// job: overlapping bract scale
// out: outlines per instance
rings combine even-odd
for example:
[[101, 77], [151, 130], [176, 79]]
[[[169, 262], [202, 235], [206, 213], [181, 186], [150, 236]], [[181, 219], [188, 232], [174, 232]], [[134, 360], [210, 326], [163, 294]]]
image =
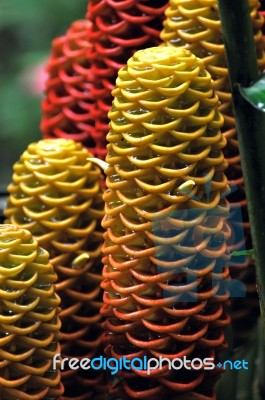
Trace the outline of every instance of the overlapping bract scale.
[[38, 246], [37, 242], [27, 230], [18, 228], [12, 225], [0, 225], [0, 398], [4, 400], [27, 400], [60, 399], [64, 389], [60, 381], [60, 373], [58, 369], [54, 370], [52, 361], [55, 354], [60, 352], [58, 337], [61, 324], [58, 317], [60, 298], [55, 292], [54, 283], [56, 279], [56, 275], [50, 262], [48, 252]]
[[90, 26], [90, 22], [86, 20], [78, 20], [73, 23], [64, 36], [59, 37], [53, 40], [51, 55], [48, 62], [47, 69], [49, 76], [46, 83], [46, 94], [42, 104], [42, 114], [41, 129], [45, 138], [59, 138], [72, 139], [80, 142], [95, 154], [100, 155], [105, 145], [105, 138], [103, 138], [95, 131], [95, 119], [97, 115], [94, 100], [91, 94], [91, 83], [93, 80], [93, 75], [91, 69], [92, 48], [89, 39], [88, 30]]
[[[228, 142], [224, 152], [229, 165], [226, 174], [229, 182], [236, 186], [236, 191], [228, 197], [237, 219], [238, 217], [238, 207], [242, 209], [243, 222], [242, 227], [245, 231], [245, 241], [236, 237], [233, 246], [233, 250], [243, 250], [252, 247], [243, 176], [241, 166], [235, 122], [232, 107], [232, 98], [221, 28], [221, 23], [216, 0], [170, 0], [169, 5], [165, 13], [166, 17], [161, 35], [162, 40], [168, 45], [183, 46], [191, 51], [203, 60], [214, 81], [214, 88], [220, 100], [220, 111], [224, 117], [224, 124], [221, 129]], [[248, 294], [246, 299], [237, 300], [234, 305], [233, 322], [237, 331], [236, 337], [240, 340], [249, 336], [249, 330], [256, 322], [259, 311], [259, 305], [255, 285], [255, 275], [252, 257], [250, 256], [243, 262], [235, 259], [231, 265], [231, 272], [235, 278], [239, 276], [247, 285]], [[249, 0], [250, 12], [253, 28], [253, 33], [257, 54], [257, 59], [260, 70], [264, 70], [265, 60], [264, 40], [262, 36], [262, 28], [264, 24], [264, 18], [257, 12], [261, 2], [257, 0]], [[244, 322], [246, 317], [254, 322], [246, 326]]]
[[90, 151], [100, 158], [104, 158], [106, 154], [106, 135], [108, 131], [108, 122], [107, 115], [112, 103], [111, 91], [114, 87], [118, 69], [125, 64], [128, 58], [138, 49], [155, 45], [160, 42], [159, 35], [162, 28], [162, 21], [167, 0], [159, 0], [158, 2], [138, 0], [121, 1], [117, 0], [91, 0], [89, 4], [86, 20], [75, 21], [65, 35], [55, 39], [52, 44], [52, 51], [47, 68], [49, 76], [46, 85], [46, 94], [42, 104], [42, 115], [41, 128], [44, 138], [64, 138], [79, 141]]
[[96, 133], [105, 139], [109, 129], [107, 114], [111, 107], [112, 100], [111, 91], [114, 88], [118, 70], [125, 65], [127, 61], [135, 51], [146, 47], [153, 46], [161, 42], [159, 36], [162, 26], [162, 21], [164, 18], [164, 11], [167, 4], [167, 0], [159, 0], [154, 2], [153, 0], [91, 0], [88, 5], [87, 18], [91, 23], [89, 30], [89, 37], [93, 46], [94, 56], [91, 69], [95, 77], [91, 90], [91, 95], [95, 100], [96, 108], [99, 113], [95, 120]]
[[[230, 229], [226, 221], [229, 208], [224, 196], [227, 190], [227, 182], [223, 172], [226, 165], [222, 151], [226, 141], [220, 131], [223, 119], [217, 108], [218, 99], [213, 90], [211, 77], [202, 64], [189, 50], [170, 47], [157, 47], [136, 52], [125, 67], [119, 71], [112, 109], [109, 113], [110, 125], [107, 161], [107, 190], [103, 196], [105, 203], [103, 259], [104, 267], [103, 271], [104, 305], [101, 312], [107, 318], [104, 323], [106, 351], [109, 356], [133, 358], [154, 357], [179, 358], [212, 357], [217, 360], [216, 352], [225, 346], [223, 329], [229, 322], [224, 305], [229, 295], [225, 283], [229, 281], [227, 242], [230, 235]], [[213, 398], [213, 386], [220, 373], [217, 367], [212, 371], [169, 370], [165, 365], [162, 370], [154, 369], [148, 377], [144, 370], [121, 371], [121, 380], [111, 389], [116, 397], [127, 399], [139, 398], [156, 400], [166, 395], [173, 399], [185, 399], [187, 395], [199, 400]]]
[[[221, 30], [221, 24], [216, 0], [205, 1], [199, 0], [170, 0], [169, 5], [165, 13], [166, 17], [164, 24], [164, 28], [161, 33], [161, 38], [166, 44], [176, 46], [183, 46], [191, 51], [199, 57], [203, 59], [207, 69], [211, 73], [214, 83], [214, 88], [221, 102], [220, 109], [224, 117], [224, 125], [222, 129], [228, 141], [227, 151], [229, 152], [226, 156], [230, 166], [228, 172], [231, 176], [230, 179], [234, 181], [240, 189], [243, 184], [242, 172], [238, 177], [239, 161], [238, 147], [236, 137], [235, 121], [233, 116], [231, 91], [229, 81], [223, 40]], [[250, 0], [250, 14], [252, 19], [254, 40], [256, 45], [258, 64], [262, 70], [265, 65], [265, 57], [264, 44], [261, 30], [264, 20], [258, 12], [259, 0]]]
[[[101, 255], [102, 233], [101, 222], [103, 215], [102, 188], [100, 184], [100, 170], [88, 159], [91, 155], [80, 143], [64, 139], [46, 139], [29, 145], [27, 150], [23, 153], [20, 159], [14, 166], [13, 182], [8, 186], [9, 196], [7, 207], [5, 213], [8, 222], [30, 230], [41, 246], [48, 250], [58, 278], [56, 289], [62, 300], [62, 310], [61, 314], [62, 326], [61, 332], [62, 352], [63, 356], [84, 356], [91, 357], [101, 351], [99, 346], [101, 331], [99, 310], [102, 304], [102, 296], [100, 285], [102, 268], [101, 263]], [[104, 371], [99, 371], [95, 375], [73, 370], [62, 373], [66, 390], [65, 399], [72, 398], [85, 399], [89, 394], [94, 396], [97, 391], [105, 390], [101, 378]]]

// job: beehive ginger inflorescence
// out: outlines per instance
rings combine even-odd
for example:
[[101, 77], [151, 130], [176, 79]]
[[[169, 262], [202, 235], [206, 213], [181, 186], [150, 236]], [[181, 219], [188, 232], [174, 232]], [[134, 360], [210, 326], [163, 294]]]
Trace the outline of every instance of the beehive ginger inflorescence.
[[48, 76], [45, 97], [42, 103], [42, 113], [41, 130], [45, 138], [64, 138], [79, 141], [96, 156], [104, 158], [106, 154], [106, 135], [108, 131], [108, 123], [107, 114], [111, 107], [112, 98], [111, 91], [114, 87], [117, 72], [126, 62], [136, 50], [161, 43], [159, 38], [167, 0], [136, 0], [123, 1], [117, 0], [90, 0], [88, 6], [86, 19], [75, 21], [64, 35], [53, 40], [51, 54], [47, 66]]
[[[170, 0], [165, 13], [164, 28], [161, 33], [161, 38], [165, 45], [180, 46], [187, 48], [204, 61], [206, 68], [212, 76], [215, 90], [220, 100], [219, 110], [224, 117], [224, 124], [221, 130], [227, 140], [227, 145], [223, 152], [229, 165], [226, 172], [229, 184], [237, 188], [228, 198], [232, 209], [231, 218], [245, 236], [245, 242], [241, 234], [237, 234], [230, 250], [242, 250], [253, 247], [251, 239], [248, 211], [239, 151], [235, 120], [232, 105], [232, 97], [225, 52], [223, 35], [217, 0]], [[234, 301], [232, 307], [232, 319], [235, 335], [235, 339], [238, 344], [248, 339], [259, 315], [259, 303], [256, 289], [255, 268], [253, 259], [250, 255], [243, 263], [241, 258], [235, 257], [230, 264], [230, 272], [232, 277], [240, 278], [246, 285], [247, 294], [245, 299]], [[265, 49], [262, 31], [264, 24], [264, 19], [258, 11], [260, 6], [260, 0], [249, 0], [249, 10], [259, 70], [263, 72], [265, 65]], [[244, 220], [240, 224], [239, 207]], [[245, 324], [246, 318], [249, 323]]]
[[49, 261], [49, 253], [38, 246], [37, 240], [33, 239], [29, 231], [8, 225], [0, 225], [0, 400], [27, 400], [60, 399], [64, 389], [60, 381], [60, 369], [54, 370], [52, 361], [55, 354], [60, 353], [59, 338], [60, 321], [58, 317], [60, 300], [55, 291], [54, 284], [56, 277], [53, 267]]
[[[220, 110], [224, 118], [224, 124], [221, 129], [228, 142], [225, 151], [225, 156], [229, 164], [227, 175], [228, 179], [236, 184], [238, 188], [236, 195], [231, 198], [232, 203], [240, 202], [241, 206], [245, 208], [244, 212], [247, 213], [244, 189], [244, 185], [240, 161], [235, 122], [232, 106], [232, 96], [225, 53], [225, 49], [217, 0], [170, 0], [169, 5], [165, 12], [166, 18], [164, 22], [164, 28], [161, 33], [161, 38], [165, 45], [185, 47], [202, 59], [207, 69], [210, 73], [213, 79], [213, 86], [220, 100]], [[250, 16], [253, 29], [253, 34], [257, 55], [257, 60], [260, 70], [264, 69], [265, 65], [265, 51], [264, 42], [261, 29], [264, 23], [263, 17], [257, 12], [260, 4], [258, 0], [249, 0]], [[249, 225], [245, 224], [249, 231]]]
[[87, 20], [78, 20], [73, 22], [65, 34], [53, 40], [52, 45], [51, 54], [46, 67], [48, 73], [48, 77], [45, 87], [45, 96], [42, 102], [42, 111], [41, 128], [44, 138], [53, 138], [70, 139], [81, 142], [89, 151], [93, 151], [93, 154], [101, 155], [105, 147], [105, 137], [101, 137], [95, 129], [95, 120], [99, 112], [95, 107], [95, 100], [93, 94], [91, 94], [91, 86], [94, 79], [94, 76], [91, 70], [91, 62], [93, 54], [93, 50], [90, 40], [89, 30], [91, 23]]
[[91, 62], [91, 69], [95, 78], [91, 86], [91, 94], [95, 101], [96, 109], [98, 113], [95, 119], [95, 131], [98, 137], [104, 138], [104, 145], [102, 152], [106, 156], [106, 138], [109, 128], [109, 122], [107, 115], [111, 107], [112, 99], [111, 92], [114, 87], [118, 71], [137, 50], [157, 45], [161, 43], [160, 34], [162, 27], [162, 22], [165, 17], [164, 12], [167, 5], [167, 0], [128, 0], [124, 1], [116, 0], [89, 0], [86, 17], [91, 23], [89, 30], [89, 35], [94, 51], [93, 58]]
[[[105, 205], [103, 259], [104, 267], [103, 271], [104, 305], [101, 311], [106, 318], [104, 323], [107, 354], [117, 358], [123, 355], [130, 358], [137, 357], [199, 358], [212, 357], [217, 361], [217, 352], [225, 346], [223, 327], [230, 323], [224, 307], [228, 294], [224, 283], [229, 280], [227, 263], [228, 255], [226, 243], [231, 233], [225, 219], [229, 209], [225, 196], [228, 188], [224, 170], [226, 166], [222, 150], [226, 142], [220, 131], [223, 119], [218, 110], [218, 98], [213, 91], [211, 77], [202, 64], [189, 50], [170, 47], [158, 47], [136, 52], [125, 67], [119, 71], [112, 108], [109, 113], [110, 125], [106, 175], [107, 190], [104, 195]], [[197, 399], [212, 398], [214, 382], [220, 373], [217, 367], [212, 371], [197, 370], [173, 371], [164, 366], [162, 370], [156, 369], [148, 377], [145, 371], [121, 371], [122, 378], [113, 388], [114, 395], [130, 399], [134, 398], [159, 399], [166, 394], [177, 400], [185, 393]]]
[[[103, 216], [103, 207], [100, 169], [88, 159], [92, 156], [80, 143], [67, 139], [46, 139], [29, 145], [14, 166], [13, 182], [8, 186], [9, 196], [5, 213], [8, 222], [29, 230], [42, 247], [49, 251], [52, 263], [58, 276], [56, 284], [56, 289], [62, 300], [61, 306], [62, 310], [61, 315], [62, 325], [60, 338], [62, 346], [62, 356], [67, 357], [79, 355], [92, 358], [100, 348], [100, 339], [101, 331], [99, 310], [102, 304], [102, 293], [100, 287], [102, 267], [101, 260], [101, 245], [103, 241], [101, 223]], [[71, 370], [62, 372], [66, 398], [75, 398], [84, 394], [88, 395], [88, 386], [92, 394], [105, 389], [101, 379], [104, 371], [96, 371], [92, 381], [88, 375], [82, 374], [80, 370]], [[78, 385], [73, 383], [77, 381]]]

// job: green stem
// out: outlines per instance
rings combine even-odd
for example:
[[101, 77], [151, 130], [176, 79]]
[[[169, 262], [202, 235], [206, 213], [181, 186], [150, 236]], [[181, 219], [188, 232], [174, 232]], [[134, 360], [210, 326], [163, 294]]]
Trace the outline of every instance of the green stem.
[[256, 326], [252, 333], [251, 337], [248, 342], [247, 345], [238, 351], [235, 352], [235, 358], [247, 361], [248, 365], [248, 371], [242, 369], [238, 371], [237, 384], [237, 393], [236, 400], [253, 400], [253, 396], [255, 377], [257, 372], [256, 369], [256, 363], [258, 352], [258, 326]]
[[256, 393], [260, 393], [260, 400], [263, 398], [264, 400], [265, 388], [265, 373], [264, 369], [265, 361], [265, 353], [264, 332], [264, 326], [261, 321], [259, 321], [258, 326], [258, 357], [256, 369], [255, 389]]
[[250, 15], [249, 0], [218, 0], [219, 9], [223, 32], [223, 36], [229, 70], [229, 75], [232, 88], [236, 82], [243, 86], [248, 86], [250, 83], [258, 78], [258, 69], [255, 46], [253, 35], [253, 30]]
[[265, 112], [258, 108], [259, 104], [253, 105], [247, 95], [243, 93], [244, 87], [250, 86], [253, 81], [258, 79], [258, 69], [253, 34], [249, 12], [248, 0], [218, 0], [228, 64], [232, 90], [239, 144], [240, 153], [249, 213], [257, 274], [258, 289], [260, 297], [261, 310], [263, 321], [263, 327], [265, 327], [265, 212]]

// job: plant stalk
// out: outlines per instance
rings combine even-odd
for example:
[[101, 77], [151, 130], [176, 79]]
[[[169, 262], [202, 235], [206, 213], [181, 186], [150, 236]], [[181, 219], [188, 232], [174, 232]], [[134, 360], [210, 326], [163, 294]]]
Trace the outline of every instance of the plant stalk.
[[249, 9], [249, 5], [247, 0], [218, 0], [221, 21], [223, 28], [223, 34], [226, 52], [233, 97], [234, 109], [238, 134], [239, 147], [249, 213], [254, 251], [254, 255], [257, 274], [257, 281], [260, 300], [261, 312], [263, 320], [263, 327], [265, 327], [265, 113], [259, 107], [259, 103], [254, 104], [250, 102], [247, 95], [243, 95], [242, 89], [249, 87], [256, 81], [258, 81], [258, 67], [257, 62]]

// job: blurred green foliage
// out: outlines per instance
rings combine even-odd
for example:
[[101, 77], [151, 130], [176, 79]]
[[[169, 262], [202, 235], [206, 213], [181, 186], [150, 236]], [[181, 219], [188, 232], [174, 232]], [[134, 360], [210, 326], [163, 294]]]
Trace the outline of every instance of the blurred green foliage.
[[12, 166], [26, 148], [28, 144], [41, 138], [41, 134], [39, 129], [41, 94], [34, 93], [27, 87], [31, 85], [30, 79], [33, 79], [34, 66], [48, 59], [50, 52], [52, 39], [63, 34], [74, 20], [84, 18], [88, 1], [82, 0], [0, 0], [0, 187], [5, 186], [9, 183], [12, 173]]

